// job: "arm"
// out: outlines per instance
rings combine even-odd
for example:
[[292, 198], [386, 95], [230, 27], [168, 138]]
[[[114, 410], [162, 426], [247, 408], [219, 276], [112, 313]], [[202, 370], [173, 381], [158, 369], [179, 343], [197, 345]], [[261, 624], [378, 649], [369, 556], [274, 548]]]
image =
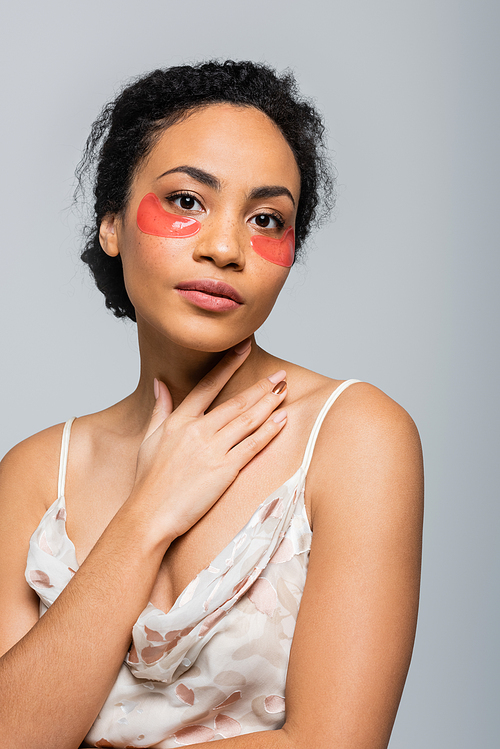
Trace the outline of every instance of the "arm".
[[319, 749], [383, 749], [387, 746], [410, 662], [416, 624], [420, 574], [423, 485], [421, 450], [417, 430], [407, 413], [377, 389], [365, 384], [357, 384], [346, 391], [326, 420], [318, 441], [311, 475], [313, 538], [308, 578], [299, 615], [287, 683], [287, 729], [291, 736], [310, 737], [310, 743]]
[[271, 415], [286, 394], [272, 395], [273, 384], [266, 379], [203, 415], [214, 398], [248, 354], [230, 354], [203, 380], [171, 415], [168, 392], [163, 384], [148, 431], [140, 450], [134, 489], [71, 581], [41, 619], [37, 619], [36, 600], [23, 578], [29, 536], [43, 513], [41, 497], [30, 503], [30, 489], [37, 481], [29, 466], [36, 448], [22, 445], [4, 462], [0, 483], [3, 521], [0, 525], [0, 581], [4, 587], [0, 620], [0, 692], [0, 733], [4, 744], [12, 749], [73, 748], [79, 746], [97, 715], [115, 679], [130, 643], [132, 626], [147, 603], [163, 557], [171, 542], [189, 528], [209, 509], [235, 478], [241, 468], [277, 434], [285, 422], [275, 422]]
[[364, 383], [350, 387], [327, 416], [319, 437], [306, 488], [312, 505], [313, 538], [308, 575], [293, 640], [286, 687], [286, 723], [280, 731], [261, 732], [199, 745], [203, 749], [219, 745], [225, 749], [383, 749], [387, 747], [411, 657], [416, 622], [420, 572], [423, 479], [420, 444], [416, 428], [407, 413], [377, 389]]
[[[23, 579], [30, 531], [35, 529], [43, 509], [28, 531], [22, 511], [26, 502], [25, 483], [20, 486], [18, 473], [23, 451], [16, 450], [6, 463], [0, 483], [3, 497], [0, 536], [1, 594], [0, 636], [3, 655], [0, 661], [0, 733], [4, 745], [17, 749], [41, 749], [45, 747], [74, 747], [78, 746], [112, 685], [128, 647], [135, 613], [145, 606], [155, 578], [155, 566], [161, 563], [160, 549], [148, 549], [148, 536], [134, 532], [132, 512], [127, 514], [106, 531], [76, 575], [43, 617], [38, 620], [38, 598]], [[133, 547], [122, 542], [127, 536], [133, 539]]]

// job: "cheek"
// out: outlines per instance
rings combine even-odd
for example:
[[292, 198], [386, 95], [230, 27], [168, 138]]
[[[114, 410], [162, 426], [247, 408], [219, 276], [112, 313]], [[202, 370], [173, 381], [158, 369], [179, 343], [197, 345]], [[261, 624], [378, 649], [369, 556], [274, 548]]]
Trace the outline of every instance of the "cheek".
[[252, 236], [251, 243], [254, 251], [263, 258], [275, 264], [288, 268], [292, 266], [295, 254], [295, 239], [293, 229], [290, 227], [285, 233], [282, 239], [275, 239], [262, 236]]
[[253, 297], [253, 303], [248, 307], [253, 324], [256, 329], [262, 325], [270, 314], [290, 273], [289, 269], [274, 263], [264, 263], [255, 258], [255, 262], [256, 272], [252, 279], [253, 290], [257, 290]]
[[177, 215], [166, 212], [163, 208], [157, 196], [153, 193], [149, 193], [144, 197], [139, 205], [137, 213], [137, 224], [139, 228], [143, 233], [159, 237], [174, 238], [179, 238], [190, 237], [198, 233], [201, 228], [201, 223], [192, 218]]
[[144, 297], [144, 294], [153, 295], [161, 288], [160, 278], [168, 283], [172, 273], [175, 274], [179, 261], [184, 255], [179, 246], [180, 244], [185, 248], [190, 241], [189, 239], [181, 241], [173, 237], [169, 239], [144, 233], [136, 227], [121, 240], [121, 255], [125, 285], [130, 298], [133, 304], [140, 304], [140, 299]]

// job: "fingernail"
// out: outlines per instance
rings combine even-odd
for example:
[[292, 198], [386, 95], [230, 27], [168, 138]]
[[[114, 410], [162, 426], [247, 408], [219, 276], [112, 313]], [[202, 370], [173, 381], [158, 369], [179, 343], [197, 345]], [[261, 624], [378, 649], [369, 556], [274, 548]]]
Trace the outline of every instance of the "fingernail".
[[274, 384], [280, 383], [285, 378], [286, 374], [285, 370], [281, 370], [268, 377], [269, 381]]
[[276, 423], [280, 423], [284, 421], [287, 417], [287, 412], [285, 411], [280, 411], [273, 416], [273, 421]]
[[159, 395], [159, 383], [156, 377], [154, 379], [154, 393], [155, 399], [158, 399]]
[[271, 392], [276, 395], [279, 395], [285, 391], [287, 387], [287, 385], [286, 381], [282, 380], [282, 381], [275, 385]]
[[236, 354], [241, 355], [244, 353], [250, 348], [251, 344], [251, 339], [245, 339], [245, 340], [241, 342], [233, 348]]

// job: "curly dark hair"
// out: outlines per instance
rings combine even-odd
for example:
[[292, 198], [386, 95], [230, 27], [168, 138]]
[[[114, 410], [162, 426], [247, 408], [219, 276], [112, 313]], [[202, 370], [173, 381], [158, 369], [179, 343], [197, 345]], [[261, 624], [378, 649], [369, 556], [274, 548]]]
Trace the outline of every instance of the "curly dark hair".
[[134, 175], [162, 132], [195, 109], [222, 102], [255, 107], [267, 115], [279, 128], [294, 153], [300, 173], [301, 190], [296, 219], [296, 251], [300, 250], [313, 224], [317, 225], [327, 216], [334, 204], [334, 176], [325, 145], [325, 127], [313, 104], [300, 95], [294, 76], [289, 70], [279, 75], [268, 66], [247, 61], [237, 62], [229, 60], [224, 62], [214, 61], [155, 70], [136, 79], [124, 88], [114, 101], [106, 105], [92, 127], [81, 161], [76, 170], [78, 185], [75, 198], [84, 193], [87, 182], [93, 183], [94, 205], [93, 221], [85, 230], [85, 245], [81, 257], [89, 267], [99, 290], [104, 294], [106, 306], [117, 316], [136, 320], [135, 311], [125, 288], [121, 258], [107, 256], [100, 247], [99, 230], [101, 222], [107, 214], [119, 214], [125, 210]]

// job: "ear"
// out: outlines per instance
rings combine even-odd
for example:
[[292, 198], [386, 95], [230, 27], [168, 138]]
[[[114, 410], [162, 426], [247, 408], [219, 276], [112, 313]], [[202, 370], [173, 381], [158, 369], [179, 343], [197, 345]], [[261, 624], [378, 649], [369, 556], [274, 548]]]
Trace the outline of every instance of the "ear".
[[111, 257], [115, 257], [119, 255], [118, 240], [116, 230], [116, 215], [110, 214], [105, 216], [101, 223], [99, 233], [99, 239], [101, 247], [106, 254]]

